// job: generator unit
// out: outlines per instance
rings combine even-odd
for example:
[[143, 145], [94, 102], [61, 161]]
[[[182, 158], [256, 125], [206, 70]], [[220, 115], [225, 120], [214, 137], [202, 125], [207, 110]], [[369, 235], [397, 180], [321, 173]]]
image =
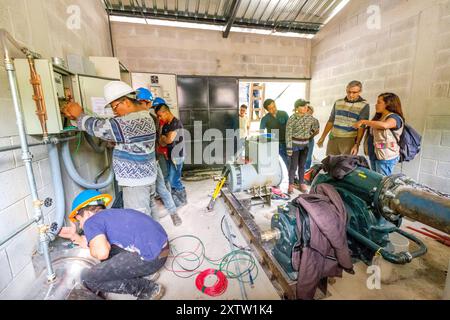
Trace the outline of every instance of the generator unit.
[[[312, 184], [312, 188], [324, 183], [334, 186], [344, 202], [347, 212], [347, 234], [348, 244], [354, 258], [361, 260], [369, 265], [375, 253], [379, 253], [386, 260], [395, 264], [405, 264], [426, 253], [427, 249], [423, 242], [414, 236], [400, 229], [401, 222], [403, 216], [419, 221], [447, 233], [450, 231], [450, 197], [446, 195], [419, 184], [404, 175], [396, 175], [385, 177], [366, 168], [360, 167], [341, 180], [334, 179], [329, 174], [321, 173], [316, 176]], [[297, 241], [296, 208], [289, 204], [278, 208], [278, 212], [272, 217], [271, 230], [262, 237], [267, 241], [275, 238], [275, 244], [271, 253], [293, 281], [298, 276], [292, 266], [292, 251]], [[417, 248], [411, 252], [394, 252], [390, 243], [390, 233], [398, 233], [416, 244]], [[301, 213], [304, 220], [309, 218]]]

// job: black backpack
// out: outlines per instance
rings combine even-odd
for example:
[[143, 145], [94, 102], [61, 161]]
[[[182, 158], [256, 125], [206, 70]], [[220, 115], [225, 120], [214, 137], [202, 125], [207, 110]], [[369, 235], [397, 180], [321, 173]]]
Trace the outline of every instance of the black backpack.
[[414, 128], [405, 123], [403, 132], [399, 141], [394, 133], [394, 135], [400, 147], [400, 163], [412, 161], [415, 157], [421, 150], [421, 143], [422, 137]]

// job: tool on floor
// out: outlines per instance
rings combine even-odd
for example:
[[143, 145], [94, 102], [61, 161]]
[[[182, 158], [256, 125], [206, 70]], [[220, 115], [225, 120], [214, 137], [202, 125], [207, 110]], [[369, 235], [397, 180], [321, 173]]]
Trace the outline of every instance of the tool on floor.
[[225, 166], [222, 171], [220, 180], [217, 184], [207, 208], [208, 211], [212, 211], [214, 208], [215, 202], [227, 180], [227, 178], [230, 172], [229, 166]]
[[437, 241], [438, 242], [450, 247], [450, 238], [438, 234], [434, 232], [424, 228], [421, 228], [429, 232], [425, 232], [421, 230], [408, 226], [407, 228], [414, 231], [424, 235]]
[[[207, 269], [202, 272], [197, 276], [196, 281], [196, 286], [198, 290], [210, 296], [214, 297], [222, 295], [226, 290], [228, 286], [228, 281], [226, 277], [220, 270], [212, 269]], [[216, 276], [217, 280], [214, 285], [210, 286], [209, 287], [205, 286], [205, 281], [207, 277], [212, 275]]]

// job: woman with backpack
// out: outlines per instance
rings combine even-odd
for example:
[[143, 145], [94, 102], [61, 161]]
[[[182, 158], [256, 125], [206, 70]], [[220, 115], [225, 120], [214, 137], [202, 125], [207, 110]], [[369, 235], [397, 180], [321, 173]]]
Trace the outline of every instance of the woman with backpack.
[[372, 170], [377, 172], [386, 176], [392, 175], [394, 167], [400, 160], [400, 153], [401, 149], [399, 143], [405, 126], [405, 122], [400, 99], [396, 94], [390, 93], [383, 93], [378, 98], [376, 106], [376, 116], [371, 120], [361, 120], [354, 125], [355, 129], [364, 126], [369, 127], [366, 133], [365, 146], [365, 150], [370, 159]]

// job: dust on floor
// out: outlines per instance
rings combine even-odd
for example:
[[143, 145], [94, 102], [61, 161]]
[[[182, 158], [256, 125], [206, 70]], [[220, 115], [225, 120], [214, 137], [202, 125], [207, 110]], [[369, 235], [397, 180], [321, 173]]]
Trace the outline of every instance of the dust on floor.
[[[447, 270], [450, 259], [450, 248], [418, 234], [414, 234], [423, 240], [428, 248], [428, 253], [409, 264], [402, 266], [396, 266], [386, 262], [381, 264], [381, 275], [382, 281], [380, 289], [368, 289], [367, 282], [372, 273], [368, 272], [368, 266], [361, 262], [355, 264], [355, 276], [344, 273], [342, 278], [330, 279], [328, 288], [331, 295], [325, 299], [336, 300], [410, 300], [415, 299], [422, 300], [441, 299], [444, 288]], [[228, 214], [228, 210], [221, 199], [218, 199], [213, 213], [207, 212], [206, 208], [215, 185], [212, 179], [198, 182], [185, 182], [187, 190], [189, 204], [179, 211], [183, 224], [179, 227], [174, 227], [169, 216], [159, 219], [161, 223], [168, 233], [170, 239], [185, 235], [193, 235], [199, 237], [204, 243], [206, 250], [206, 255], [212, 260], [219, 259], [230, 252], [230, 247], [221, 230], [221, 220], [223, 216]], [[166, 269], [161, 270], [161, 275], [158, 281], [166, 287], [166, 293], [163, 299], [172, 300], [242, 300], [239, 284], [237, 280], [230, 280], [227, 291], [221, 296], [214, 298], [201, 293], [195, 286], [195, 276], [185, 279], [177, 277], [170, 269], [172, 260], [167, 260]], [[245, 288], [248, 299], [258, 300], [263, 299], [272, 300], [279, 299], [279, 295], [258, 263], [259, 273], [253, 287], [246, 283]], [[284, 203], [276, 200], [271, 207], [256, 207], [251, 210], [255, 216], [255, 220], [263, 231], [269, 229], [271, 216], [276, 212], [277, 205]], [[174, 242], [178, 250], [194, 250], [198, 247], [198, 243], [190, 238]], [[246, 242], [231, 219], [227, 219], [235, 237], [233, 241], [240, 246], [247, 246]], [[216, 268], [218, 266], [205, 261], [199, 269]], [[110, 299], [136, 299], [129, 296], [117, 295], [111, 295]], [[421, 226], [417, 223], [413, 223], [405, 219], [403, 227], [413, 224], [416, 228]], [[284, 183], [281, 188], [286, 191], [288, 185]]]

